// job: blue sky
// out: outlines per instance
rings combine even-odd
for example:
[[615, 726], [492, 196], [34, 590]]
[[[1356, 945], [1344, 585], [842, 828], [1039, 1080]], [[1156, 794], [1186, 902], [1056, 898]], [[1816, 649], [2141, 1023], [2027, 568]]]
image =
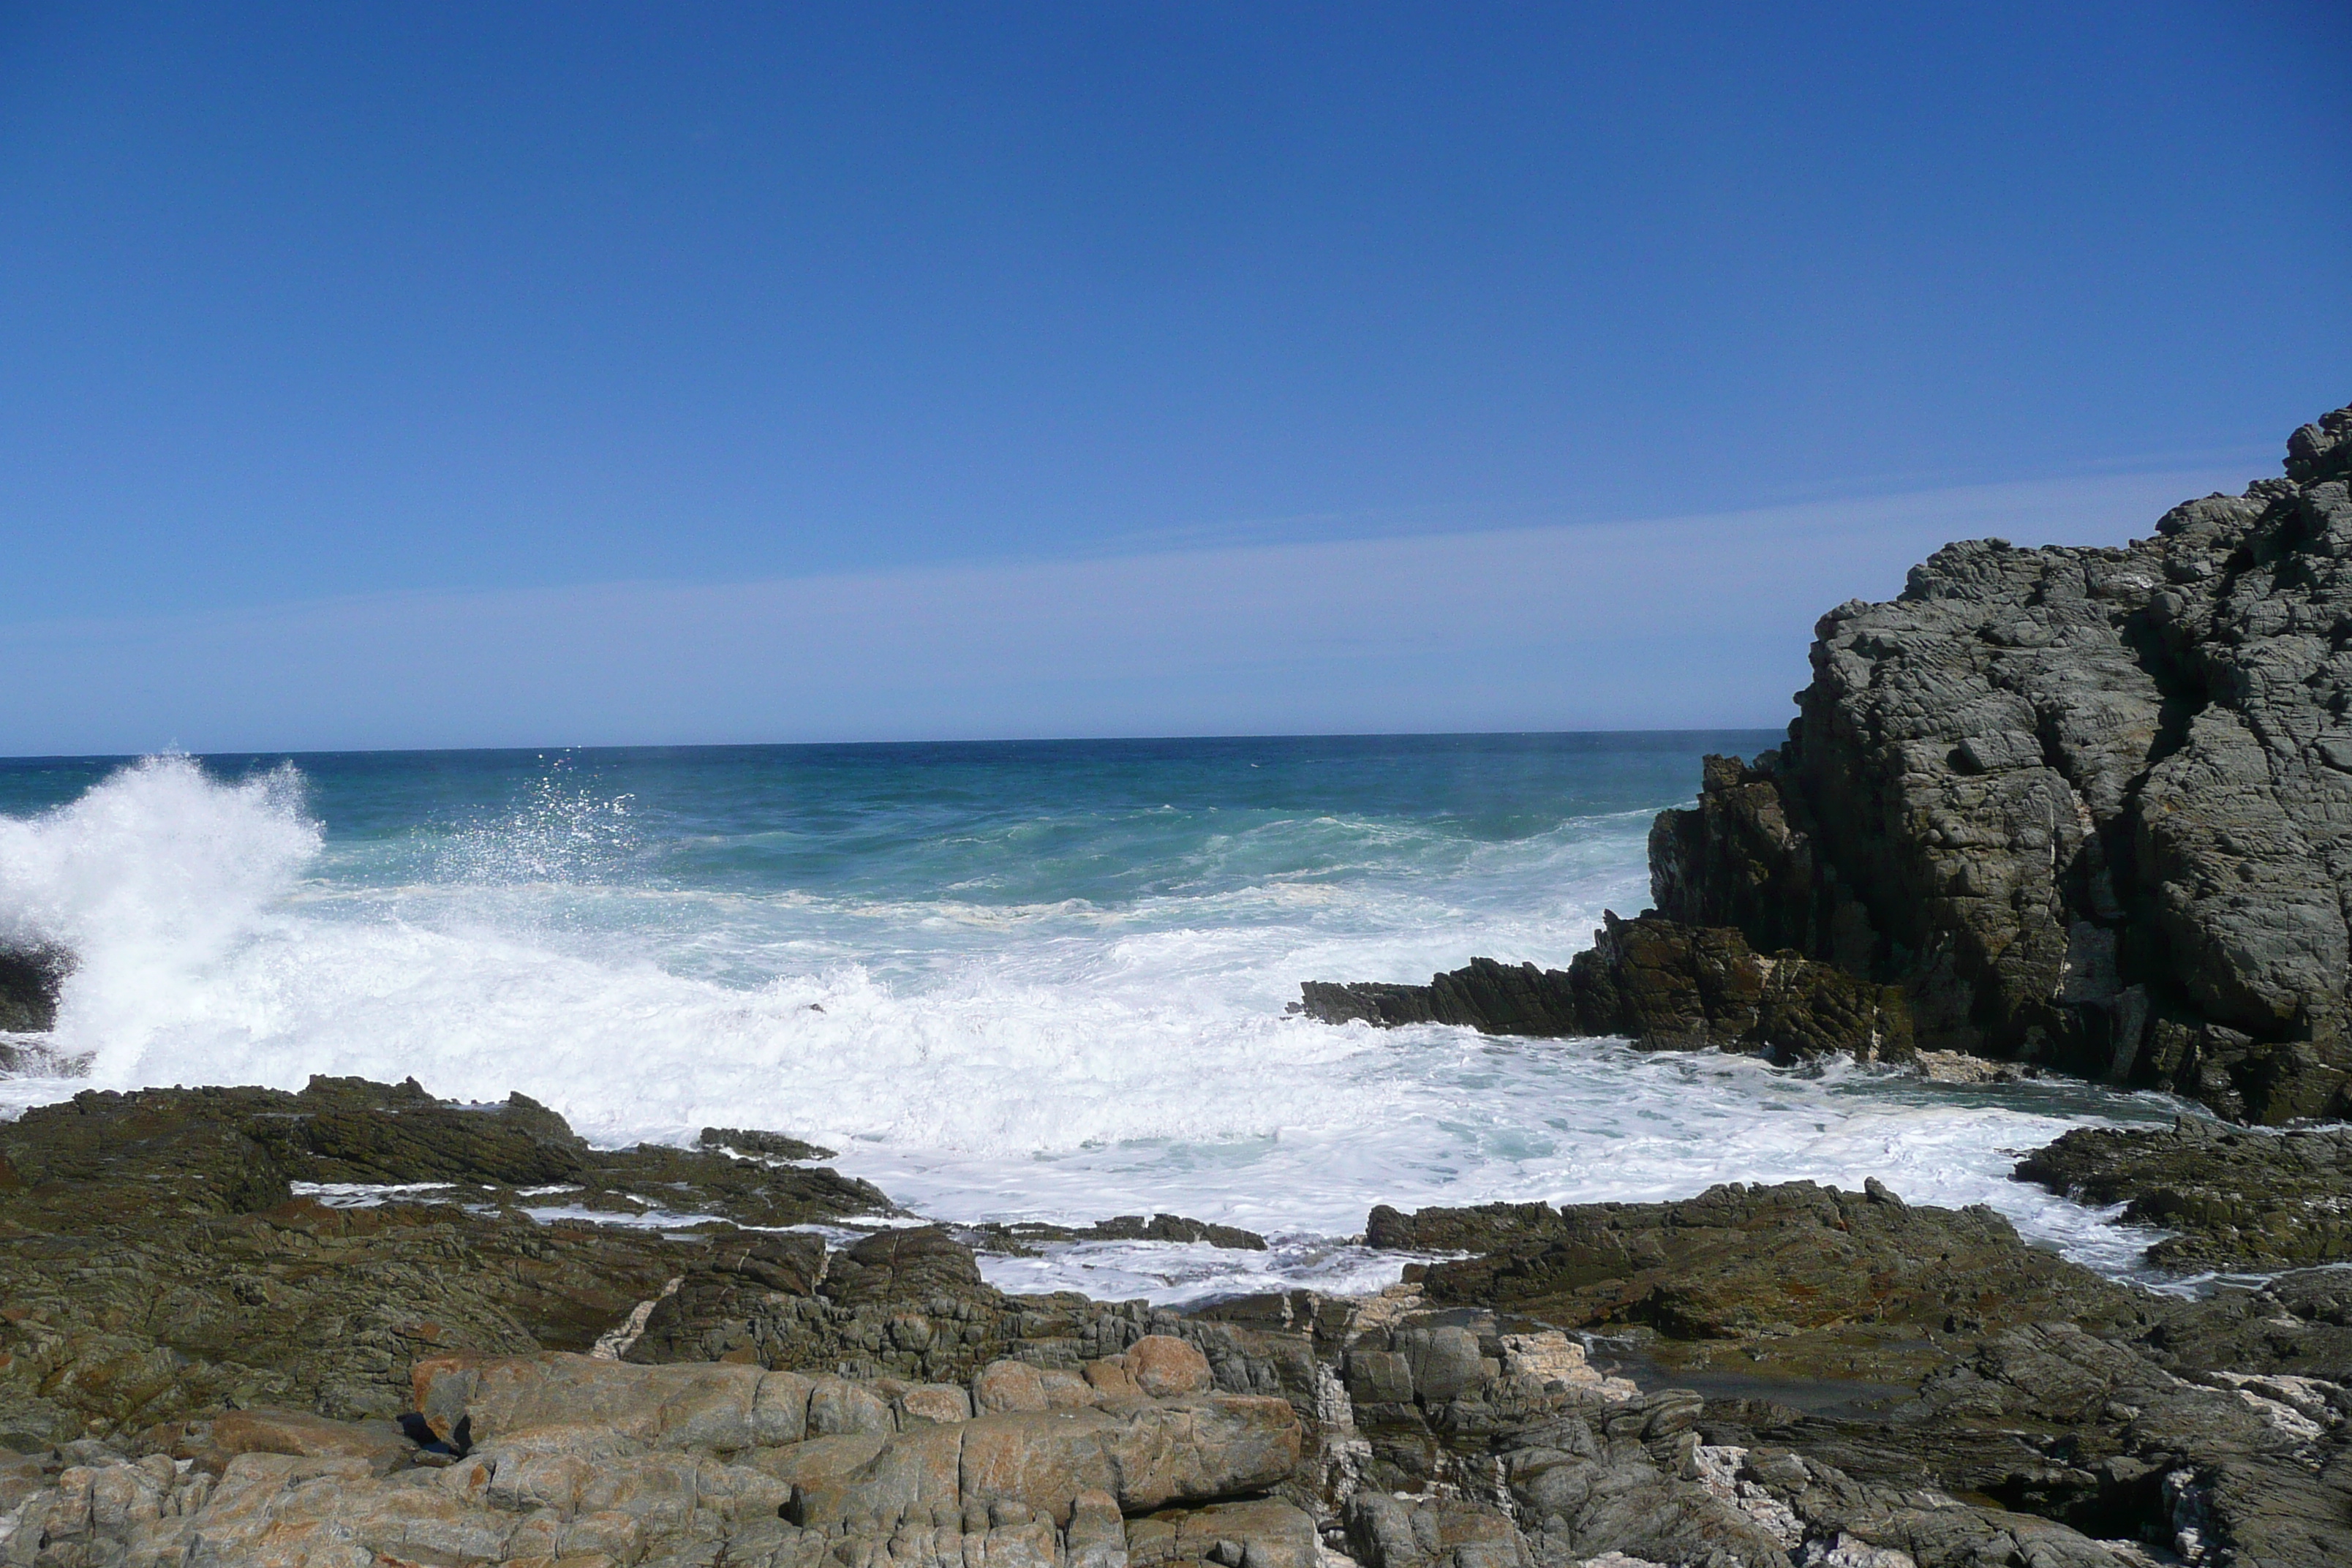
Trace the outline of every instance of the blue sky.
[[1227, 6], [0, 5], [0, 521], [3, 752], [1783, 722], [1819, 611], [1899, 588], [1902, 565], [1956, 532], [2097, 542], [2144, 532], [2167, 500], [2271, 471], [2289, 427], [2352, 397], [2352, 14], [2335, 5], [2084, 6]]

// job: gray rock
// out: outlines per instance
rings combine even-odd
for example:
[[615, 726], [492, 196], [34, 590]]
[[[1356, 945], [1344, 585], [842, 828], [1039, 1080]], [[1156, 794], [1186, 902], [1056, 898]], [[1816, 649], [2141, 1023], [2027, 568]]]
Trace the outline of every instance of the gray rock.
[[1948, 545], [1918, 568], [1897, 601], [1842, 605], [1822, 619], [1790, 742], [1750, 764], [1711, 759], [1698, 807], [1662, 816], [1652, 838], [1654, 897], [1662, 914], [1691, 924], [1736, 926], [1759, 949], [1789, 948], [1904, 991], [1918, 1047], [2042, 1064], [2092, 1079], [2180, 1090], [2231, 1118], [2271, 1121], [2342, 1112], [2352, 1049], [2346, 1039], [2352, 837], [2352, 657], [2339, 651], [2337, 627], [2352, 609], [2352, 505], [2343, 476], [2347, 410], [2294, 434], [2285, 479], [2175, 507], [2150, 538], [2120, 548], [2017, 550], [1998, 540]]
[[2227, 1128], [2183, 1118], [2171, 1129], [2077, 1129], [2029, 1156], [2016, 1166], [2013, 1175], [2096, 1207], [2124, 1203], [2123, 1221], [2175, 1232], [2148, 1249], [2148, 1261], [2168, 1268], [2257, 1269], [2352, 1261], [2352, 1127], [2300, 1128], [2280, 1132]]
[[2175, 507], [2147, 539], [2112, 549], [2017, 549], [1997, 539], [1950, 544], [1914, 570], [1898, 600], [1843, 605], [1822, 617], [1788, 743], [1752, 761], [1708, 758], [1697, 805], [1661, 815], [1649, 840], [1655, 918], [1610, 923], [1566, 972], [1479, 960], [1423, 985], [1309, 983], [1297, 1009], [1332, 1022], [1454, 1024], [1518, 1036], [1622, 1034], [1641, 1043], [1883, 1058], [1957, 1052], [2192, 1096], [2229, 1119], [2273, 1122], [2352, 1111], [2352, 658], [2340, 628], [2352, 623], [2352, 408], [2300, 428], [2289, 441], [2287, 477]]

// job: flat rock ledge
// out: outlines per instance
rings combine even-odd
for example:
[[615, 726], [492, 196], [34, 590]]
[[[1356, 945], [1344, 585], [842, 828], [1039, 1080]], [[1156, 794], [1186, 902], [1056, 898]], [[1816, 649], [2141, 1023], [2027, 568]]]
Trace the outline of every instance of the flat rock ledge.
[[2095, 1207], [2124, 1204], [2123, 1221], [2176, 1232], [2148, 1249], [2148, 1262], [2166, 1268], [2282, 1269], [2352, 1261], [2352, 1127], [2326, 1126], [2275, 1131], [2237, 1129], [2183, 1117], [2170, 1129], [2075, 1129], [2020, 1163], [2013, 1175]]

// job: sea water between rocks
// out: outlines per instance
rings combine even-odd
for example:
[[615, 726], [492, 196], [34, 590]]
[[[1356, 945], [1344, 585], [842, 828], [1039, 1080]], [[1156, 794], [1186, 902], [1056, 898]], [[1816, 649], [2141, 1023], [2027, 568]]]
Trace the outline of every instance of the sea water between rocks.
[[2168, 1120], [2174, 1101], [2063, 1082], [1961, 1088], [1850, 1065], [1790, 1069], [1717, 1053], [1643, 1053], [1610, 1040], [1499, 1040], [1450, 1028], [1331, 1027], [1285, 1014], [1306, 978], [1419, 981], [1478, 954], [1559, 966], [1589, 942], [1604, 907], [1629, 914], [1648, 904], [1644, 837], [1655, 811], [1691, 800], [1706, 752], [1753, 753], [1778, 737], [1738, 731], [372, 753], [0, 761], [0, 940], [54, 940], [76, 952], [48, 1058], [86, 1061], [85, 1075], [0, 1079], [0, 1115], [95, 1088], [247, 1083], [297, 1089], [313, 1073], [416, 1079], [445, 1099], [537, 1098], [597, 1143], [691, 1140], [704, 1125], [770, 1128], [824, 1144], [910, 1209], [938, 1219], [1088, 1221], [1129, 1213], [1173, 1212], [1265, 1233], [1265, 1254], [1150, 1243], [1088, 1243], [983, 1261], [996, 1285], [1175, 1301], [1288, 1284], [1355, 1291], [1392, 1283], [1402, 1260], [1349, 1245], [1370, 1205], [1664, 1199], [1725, 1181], [1884, 1182], [1914, 1203], [1995, 1205], [2032, 1237], [2109, 1273], [2127, 1273], [2152, 1236], [2007, 1177], [2017, 1156], [2077, 1124]]

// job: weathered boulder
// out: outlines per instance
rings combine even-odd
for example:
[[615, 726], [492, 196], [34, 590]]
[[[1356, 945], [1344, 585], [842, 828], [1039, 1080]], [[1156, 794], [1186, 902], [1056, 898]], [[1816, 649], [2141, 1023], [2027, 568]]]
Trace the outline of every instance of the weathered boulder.
[[214, 1419], [190, 1424], [172, 1445], [172, 1453], [218, 1475], [240, 1454], [265, 1453], [306, 1458], [343, 1458], [362, 1459], [378, 1477], [408, 1466], [418, 1448], [394, 1421], [337, 1421], [309, 1411], [258, 1406], [227, 1411]]
[[1318, 1568], [1322, 1561], [1313, 1518], [1297, 1508], [1276, 1500], [1211, 1504], [1198, 1509], [1173, 1509], [1131, 1522], [1125, 1531], [1125, 1552], [1129, 1568], [1173, 1568], [1192, 1564], [1213, 1564], [1217, 1568]]
[[1434, 1497], [1409, 1500], [1368, 1489], [1351, 1496], [1344, 1514], [1349, 1553], [1370, 1568], [1535, 1568], [1535, 1558], [1509, 1514], [1496, 1505], [1459, 1498]]

